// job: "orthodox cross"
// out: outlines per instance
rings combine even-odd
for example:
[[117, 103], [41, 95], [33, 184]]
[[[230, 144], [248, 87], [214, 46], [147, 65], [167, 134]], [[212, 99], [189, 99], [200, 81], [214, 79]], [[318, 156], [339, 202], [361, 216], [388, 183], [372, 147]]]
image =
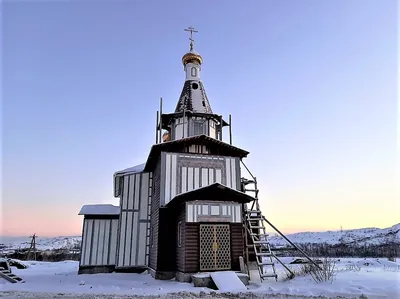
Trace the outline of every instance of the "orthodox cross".
[[193, 43], [194, 39], [193, 38], [192, 39], [193, 35], [192, 36], [193, 32], [196, 33], [198, 33], [198, 31], [194, 29], [194, 28], [190, 26], [190, 28], [189, 26], [186, 30], [185, 28], [184, 31], [190, 32], [190, 38], [189, 38], [191, 42], [190, 45], [191, 51], [193, 48]]

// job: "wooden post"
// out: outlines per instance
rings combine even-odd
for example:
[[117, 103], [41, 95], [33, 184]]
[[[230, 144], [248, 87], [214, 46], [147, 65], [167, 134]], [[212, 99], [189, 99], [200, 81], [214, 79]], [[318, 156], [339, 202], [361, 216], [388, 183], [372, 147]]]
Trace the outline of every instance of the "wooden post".
[[185, 138], [185, 109], [184, 107], [183, 114], [183, 118], [182, 133], [182, 138]]
[[162, 97], [160, 97], [160, 114], [159, 121], [160, 119], [159, 124], [159, 140], [161, 143], [162, 137]]
[[158, 144], [158, 129], [159, 115], [159, 111], [157, 111], [156, 122], [156, 144]]
[[231, 121], [231, 114], [229, 114], [229, 135], [230, 143], [232, 146], [232, 136]]
[[221, 114], [220, 119], [220, 138], [221, 142], [222, 140], [223, 135], [222, 137], [223, 124], [223, 119]]
[[26, 258], [29, 259], [30, 257], [30, 255], [33, 248], [34, 254], [34, 259], [36, 262], [36, 234], [34, 233], [31, 237], [30, 235], [31, 240], [30, 245], [30, 249], [29, 247], [28, 253]]
[[33, 237], [33, 243], [34, 255], [34, 259], [36, 262], [36, 256], [37, 258], [36, 253], [37, 253], [36, 250], [36, 234], [34, 234]]

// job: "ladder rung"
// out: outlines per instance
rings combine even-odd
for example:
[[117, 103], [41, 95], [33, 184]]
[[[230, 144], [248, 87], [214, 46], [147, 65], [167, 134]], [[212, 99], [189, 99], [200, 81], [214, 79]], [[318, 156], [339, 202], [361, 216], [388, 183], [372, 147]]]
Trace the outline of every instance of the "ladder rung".
[[269, 236], [269, 234], [264, 234], [252, 233], [249, 235], [254, 236]]
[[261, 252], [256, 252], [256, 256], [272, 256], [272, 254], [271, 253]]
[[268, 266], [272, 266], [275, 264], [272, 262], [258, 262], [256, 263], [260, 266], [270, 265]]
[[251, 221], [261, 221], [264, 219], [262, 218], [252, 218], [248, 217], [248, 220]]
[[276, 278], [277, 276], [277, 274], [262, 274], [260, 275], [262, 278], [267, 277], [272, 277]]
[[259, 247], [263, 245], [261, 244], [250, 244], [249, 243], [248, 248], [253, 248], [255, 246]]
[[250, 216], [259, 216], [261, 215], [261, 211], [260, 211], [254, 210], [256, 211], [250, 211], [246, 212], [246, 215], [249, 216], [247, 217], [251, 219]]
[[253, 243], [256, 244], [268, 244], [268, 241], [260, 241], [254, 240]]
[[263, 226], [254, 226], [250, 225], [250, 229], [257, 229], [266, 228]]

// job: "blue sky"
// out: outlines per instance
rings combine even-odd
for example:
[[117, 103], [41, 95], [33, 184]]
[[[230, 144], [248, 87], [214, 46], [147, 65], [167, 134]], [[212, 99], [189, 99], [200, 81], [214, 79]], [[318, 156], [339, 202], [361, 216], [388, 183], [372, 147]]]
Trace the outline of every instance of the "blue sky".
[[214, 111], [225, 116], [232, 114], [233, 143], [249, 151], [248, 165], [259, 181], [262, 208], [267, 217], [286, 232], [372, 226], [385, 227], [398, 222], [398, 179], [396, 175], [397, 69], [397, 2], [388, 0], [274, 1], [133, 1], [4, 1], [3, 6], [2, 31], [2, 192], [3, 234], [26, 235], [35, 232], [42, 235], [68, 235], [80, 233], [82, 218], [76, 214], [84, 203], [117, 203], [112, 194], [112, 176], [115, 171], [144, 162], [155, 139], [155, 116], [161, 96], [164, 100], [164, 111], [173, 111], [184, 83], [184, 75], [181, 57], [189, 49], [188, 34], [182, 30], [191, 25], [200, 31], [195, 37], [195, 48], [204, 58], [201, 76]]

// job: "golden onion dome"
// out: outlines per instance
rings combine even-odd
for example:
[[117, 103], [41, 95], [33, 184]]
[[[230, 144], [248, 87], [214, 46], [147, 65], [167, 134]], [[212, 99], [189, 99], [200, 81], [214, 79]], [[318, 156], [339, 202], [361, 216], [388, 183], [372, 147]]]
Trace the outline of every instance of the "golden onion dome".
[[203, 60], [200, 54], [199, 54], [192, 49], [182, 57], [182, 62], [184, 66], [189, 63], [195, 63], [202, 64]]

